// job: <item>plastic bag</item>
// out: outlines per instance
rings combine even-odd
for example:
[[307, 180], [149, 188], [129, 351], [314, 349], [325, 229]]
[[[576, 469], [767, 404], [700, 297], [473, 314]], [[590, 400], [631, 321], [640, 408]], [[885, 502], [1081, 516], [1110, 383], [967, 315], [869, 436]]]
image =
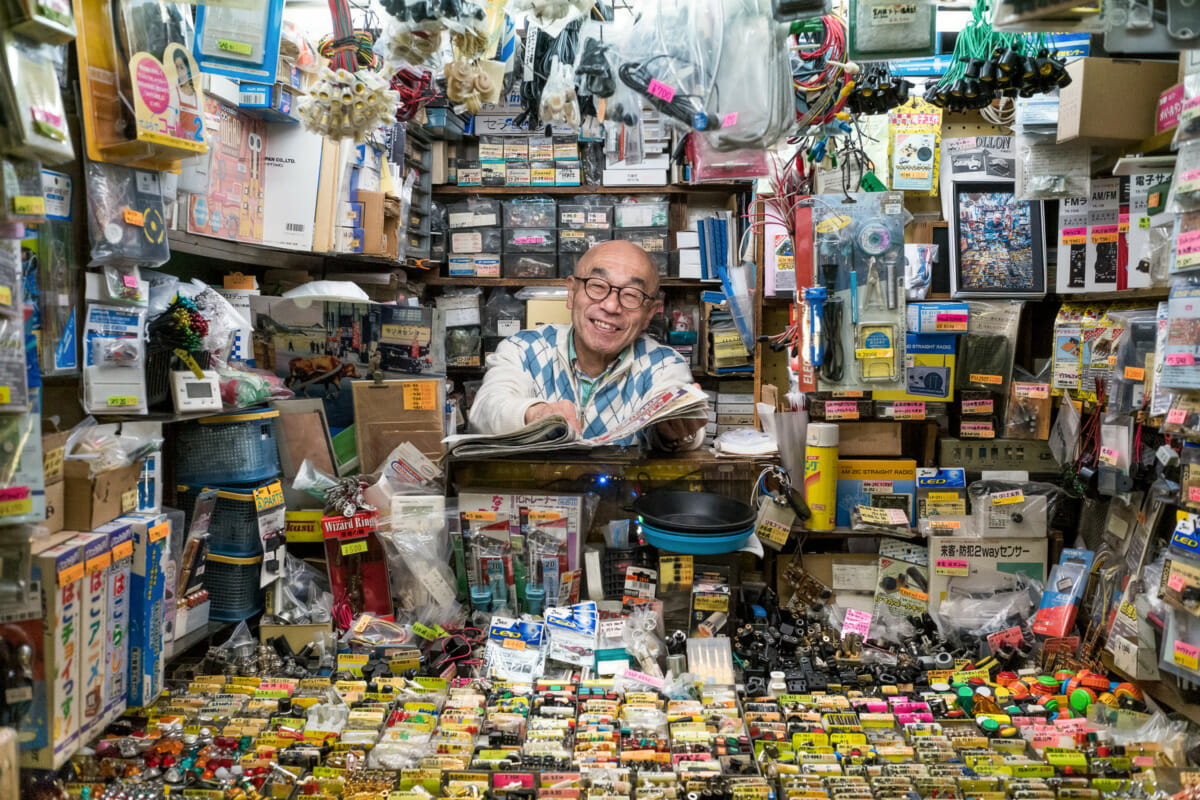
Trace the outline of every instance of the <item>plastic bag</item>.
[[995, 586], [979, 585], [977, 580], [965, 587], [951, 583], [936, 612], [932, 614], [942, 634], [948, 637], [957, 636], [984, 640], [988, 635], [1016, 627], [1021, 628], [1024, 641], [1034, 642], [1030, 622], [1041, 601], [1042, 585], [1020, 573], [1010, 575], [997, 573]]
[[638, 604], [629, 611], [622, 637], [626, 651], [636, 659], [639, 670], [656, 678], [663, 678], [663, 672], [659, 665], [666, 655], [666, 648], [663, 636], [661, 615], [649, 604]]
[[86, 161], [85, 170], [88, 206], [88, 228], [91, 245], [89, 266], [117, 265], [122, 266], [155, 267], [166, 263], [170, 257], [160, 185], [159, 173], [111, 164]]
[[208, 323], [208, 332], [203, 338], [202, 349], [212, 354], [212, 367], [226, 366], [236, 333], [246, 325], [245, 317], [237, 311], [227, 299], [211, 287], [198, 280], [194, 280], [189, 284], [180, 286], [180, 294], [190, 297], [198, 310]]
[[1090, 148], [1085, 144], [1073, 143], [1057, 144], [1056, 134], [1044, 136], [1024, 132], [1018, 128], [1015, 143], [1017, 154], [1017, 177], [1015, 198], [1019, 201], [1042, 200], [1087, 197], [1090, 192]]
[[557, 124], [579, 129], [581, 122], [580, 109], [574, 83], [574, 75], [571, 64], [562, 62], [557, 56], [552, 59], [547, 82], [542, 92], [539, 107], [539, 117], [544, 124]]
[[557, 37], [569, 23], [589, 14], [597, 0], [510, 0], [508, 7], [512, 11], [525, 12], [531, 16], [538, 29], [553, 37]]
[[277, 616], [289, 624], [305, 624], [331, 622], [332, 617], [333, 597], [327, 575], [290, 553], [286, 555], [284, 574], [278, 585], [282, 600], [281, 609]]
[[133, 434], [118, 433], [116, 424], [100, 425], [94, 417], [88, 416], [71, 429], [64, 451], [66, 459], [89, 462], [90, 473], [93, 477], [106, 472], [133, 464], [150, 453], [161, 450], [163, 438], [149, 433]]
[[285, 386], [282, 378], [270, 372], [250, 368], [240, 364], [235, 366], [221, 368], [217, 370], [222, 402], [226, 407], [242, 408], [273, 400], [284, 400], [293, 398], [296, 394]]
[[390, 530], [379, 533], [388, 562], [393, 601], [398, 620], [428, 622], [426, 617], [416, 615], [419, 608], [453, 606], [455, 597], [456, 578], [449, 566], [449, 545], [447, 513], [444, 496], [436, 495], [396, 495], [391, 499]]
[[494, 336], [506, 338], [519, 332], [523, 328], [525, 313], [525, 306], [523, 302], [515, 298], [505, 289], [499, 287], [494, 289], [483, 307], [482, 318], [482, 333], [485, 337]]

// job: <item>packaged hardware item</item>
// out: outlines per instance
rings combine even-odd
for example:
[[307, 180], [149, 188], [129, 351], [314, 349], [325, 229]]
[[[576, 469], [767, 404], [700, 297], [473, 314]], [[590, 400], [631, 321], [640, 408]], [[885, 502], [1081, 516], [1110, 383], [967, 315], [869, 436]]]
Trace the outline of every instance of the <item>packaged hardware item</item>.
[[1038, 610], [1033, 623], [1033, 632], [1043, 636], [1065, 636], [1070, 632], [1074, 624], [1080, 602], [1087, 584], [1095, 553], [1091, 551], [1066, 547], [1062, 552], [1059, 563], [1052, 569]]
[[957, 367], [957, 385], [958, 389], [980, 389], [1006, 395], [1013, 365], [1015, 345], [1023, 305], [1021, 301], [970, 301], [969, 333], [960, 338]]
[[45, 219], [46, 211], [43, 187], [41, 163], [37, 160], [6, 157], [0, 160], [0, 222], [36, 223]]
[[340, 627], [347, 628], [350, 619], [365, 613], [390, 621], [393, 614], [385, 552], [375, 532], [378, 525], [378, 512], [358, 512], [352, 516], [327, 516], [322, 519], [322, 531], [335, 605], [334, 616]]
[[508, 228], [554, 228], [556, 224], [556, 201], [552, 198], [531, 196], [515, 198], [503, 201], [503, 227]]
[[[158, 172], [89, 161], [85, 164], [89, 214], [89, 233], [91, 241], [91, 266], [155, 267], [168, 262], [170, 255]], [[132, 289], [137, 290], [136, 276], [126, 279], [126, 285], [132, 284]]]
[[2, 34], [4, 69], [0, 71], [8, 79], [0, 89], [0, 102], [7, 122], [0, 136], [8, 153], [40, 160], [50, 166], [73, 160], [75, 156], [67, 123], [67, 118], [58, 84], [55, 48], [25, 39], [10, 28]]
[[90, 303], [87, 308], [83, 334], [84, 361], [83, 402], [89, 413], [146, 413], [147, 403], [144, 330], [146, 310]]

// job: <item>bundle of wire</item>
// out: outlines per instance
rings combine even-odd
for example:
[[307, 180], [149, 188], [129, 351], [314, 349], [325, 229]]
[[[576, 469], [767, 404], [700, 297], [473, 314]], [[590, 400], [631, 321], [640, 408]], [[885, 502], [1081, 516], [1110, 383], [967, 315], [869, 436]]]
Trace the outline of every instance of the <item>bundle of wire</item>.
[[853, 76], [847, 68], [847, 42], [845, 22], [839, 16], [827, 15], [821, 18], [822, 31], [809, 33], [802, 30], [793, 35], [793, 81], [797, 105], [797, 118], [801, 128], [833, 121], [843, 111], [848, 97], [854, 86]]

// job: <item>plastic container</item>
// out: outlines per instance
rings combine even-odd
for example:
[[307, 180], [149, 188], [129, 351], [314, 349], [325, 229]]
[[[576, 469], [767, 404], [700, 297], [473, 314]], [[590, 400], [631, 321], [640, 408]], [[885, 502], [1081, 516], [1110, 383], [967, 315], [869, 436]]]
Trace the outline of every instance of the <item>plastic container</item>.
[[749, 536], [753, 534], [753, 527], [732, 533], [716, 534], [707, 534], [681, 533], [662, 530], [642, 522], [641, 528], [644, 539], [650, 544], [661, 549], [676, 553], [697, 555], [720, 554], [733, 552], [742, 548]]
[[509, 278], [552, 278], [556, 276], [558, 258], [555, 254], [519, 253], [506, 253], [502, 258], [503, 276]]
[[563, 229], [609, 230], [612, 226], [612, 206], [607, 197], [595, 202], [580, 202], [587, 200], [587, 196], [575, 197], [575, 202], [565, 204], [561, 202], [558, 206], [558, 227]]
[[619, 228], [614, 231], [614, 239], [632, 241], [645, 250], [656, 265], [659, 276], [667, 274], [669, 261], [667, 253], [668, 228]]
[[503, 232], [503, 239], [502, 252], [506, 254], [511, 253], [546, 253], [553, 254], [557, 252], [557, 231], [552, 228], [505, 228]]
[[178, 426], [176, 454], [176, 477], [180, 483], [192, 485], [203, 484], [218, 486], [252, 483], [277, 476], [280, 470], [275, 427], [279, 411], [268, 409], [208, 417]]
[[551, 228], [555, 227], [557, 214], [557, 205], [554, 198], [532, 196], [528, 197], [518, 197], [503, 201], [503, 224], [505, 228], [535, 228], [540, 227]]
[[464, 254], [493, 253], [500, 252], [502, 239], [501, 229], [492, 227], [482, 227], [480, 228], [467, 228], [450, 231], [450, 253], [455, 254]]
[[614, 220], [616, 228], [642, 228], [667, 227], [669, 223], [669, 211], [670, 203], [665, 199], [650, 199], [640, 198], [636, 200], [624, 200], [616, 204], [614, 208]]
[[258, 523], [258, 516], [255, 489], [275, 487], [276, 492], [282, 492], [279, 480], [269, 480], [256, 487], [206, 487], [198, 485], [178, 485], [177, 490], [177, 503], [186, 515], [185, 529], [190, 528], [195, 501], [205, 488], [217, 488], [218, 492], [209, 527], [209, 552], [238, 557], [261, 555], [262, 551]]
[[599, 242], [611, 240], [612, 236], [611, 231], [605, 230], [566, 229], [558, 231], [558, 251], [560, 255], [567, 253], [582, 254]]
[[248, 557], [228, 556], [210, 552], [207, 557], [203, 584], [210, 597], [210, 618], [219, 621], [236, 621], [246, 619], [261, 611], [263, 607], [263, 595], [260, 585], [260, 576], [262, 556]]
[[484, 227], [499, 227], [501, 220], [501, 203], [496, 200], [479, 197], [471, 197], [448, 205], [446, 209], [449, 229], [456, 229]]

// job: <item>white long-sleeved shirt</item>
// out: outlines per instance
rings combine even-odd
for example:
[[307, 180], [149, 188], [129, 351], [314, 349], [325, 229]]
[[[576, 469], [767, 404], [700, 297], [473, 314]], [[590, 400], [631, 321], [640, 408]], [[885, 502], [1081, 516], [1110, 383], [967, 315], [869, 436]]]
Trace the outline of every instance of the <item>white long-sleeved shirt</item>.
[[[581, 391], [579, 375], [571, 358], [571, 325], [548, 325], [535, 329], [522, 331], [501, 342], [487, 361], [487, 371], [470, 411], [470, 432], [489, 434], [508, 433], [525, 426], [525, 413], [533, 404], [566, 400], [580, 406]], [[585, 439], [601, 436], [618, 423], [627, 419], [656, 391], [692, 383], [691, 366], [674, 350], [642, 334], [595, 382], [587, 404], [580, 408], [580, 421]], [[693, 449], [702, 443], [703, 435], [697, 435], [681, 444], [680, 449]], [[650, 428], [647, 443], [652, 447], [660, 444]], [[631, 446], [635, 436], [617, 443]]]

